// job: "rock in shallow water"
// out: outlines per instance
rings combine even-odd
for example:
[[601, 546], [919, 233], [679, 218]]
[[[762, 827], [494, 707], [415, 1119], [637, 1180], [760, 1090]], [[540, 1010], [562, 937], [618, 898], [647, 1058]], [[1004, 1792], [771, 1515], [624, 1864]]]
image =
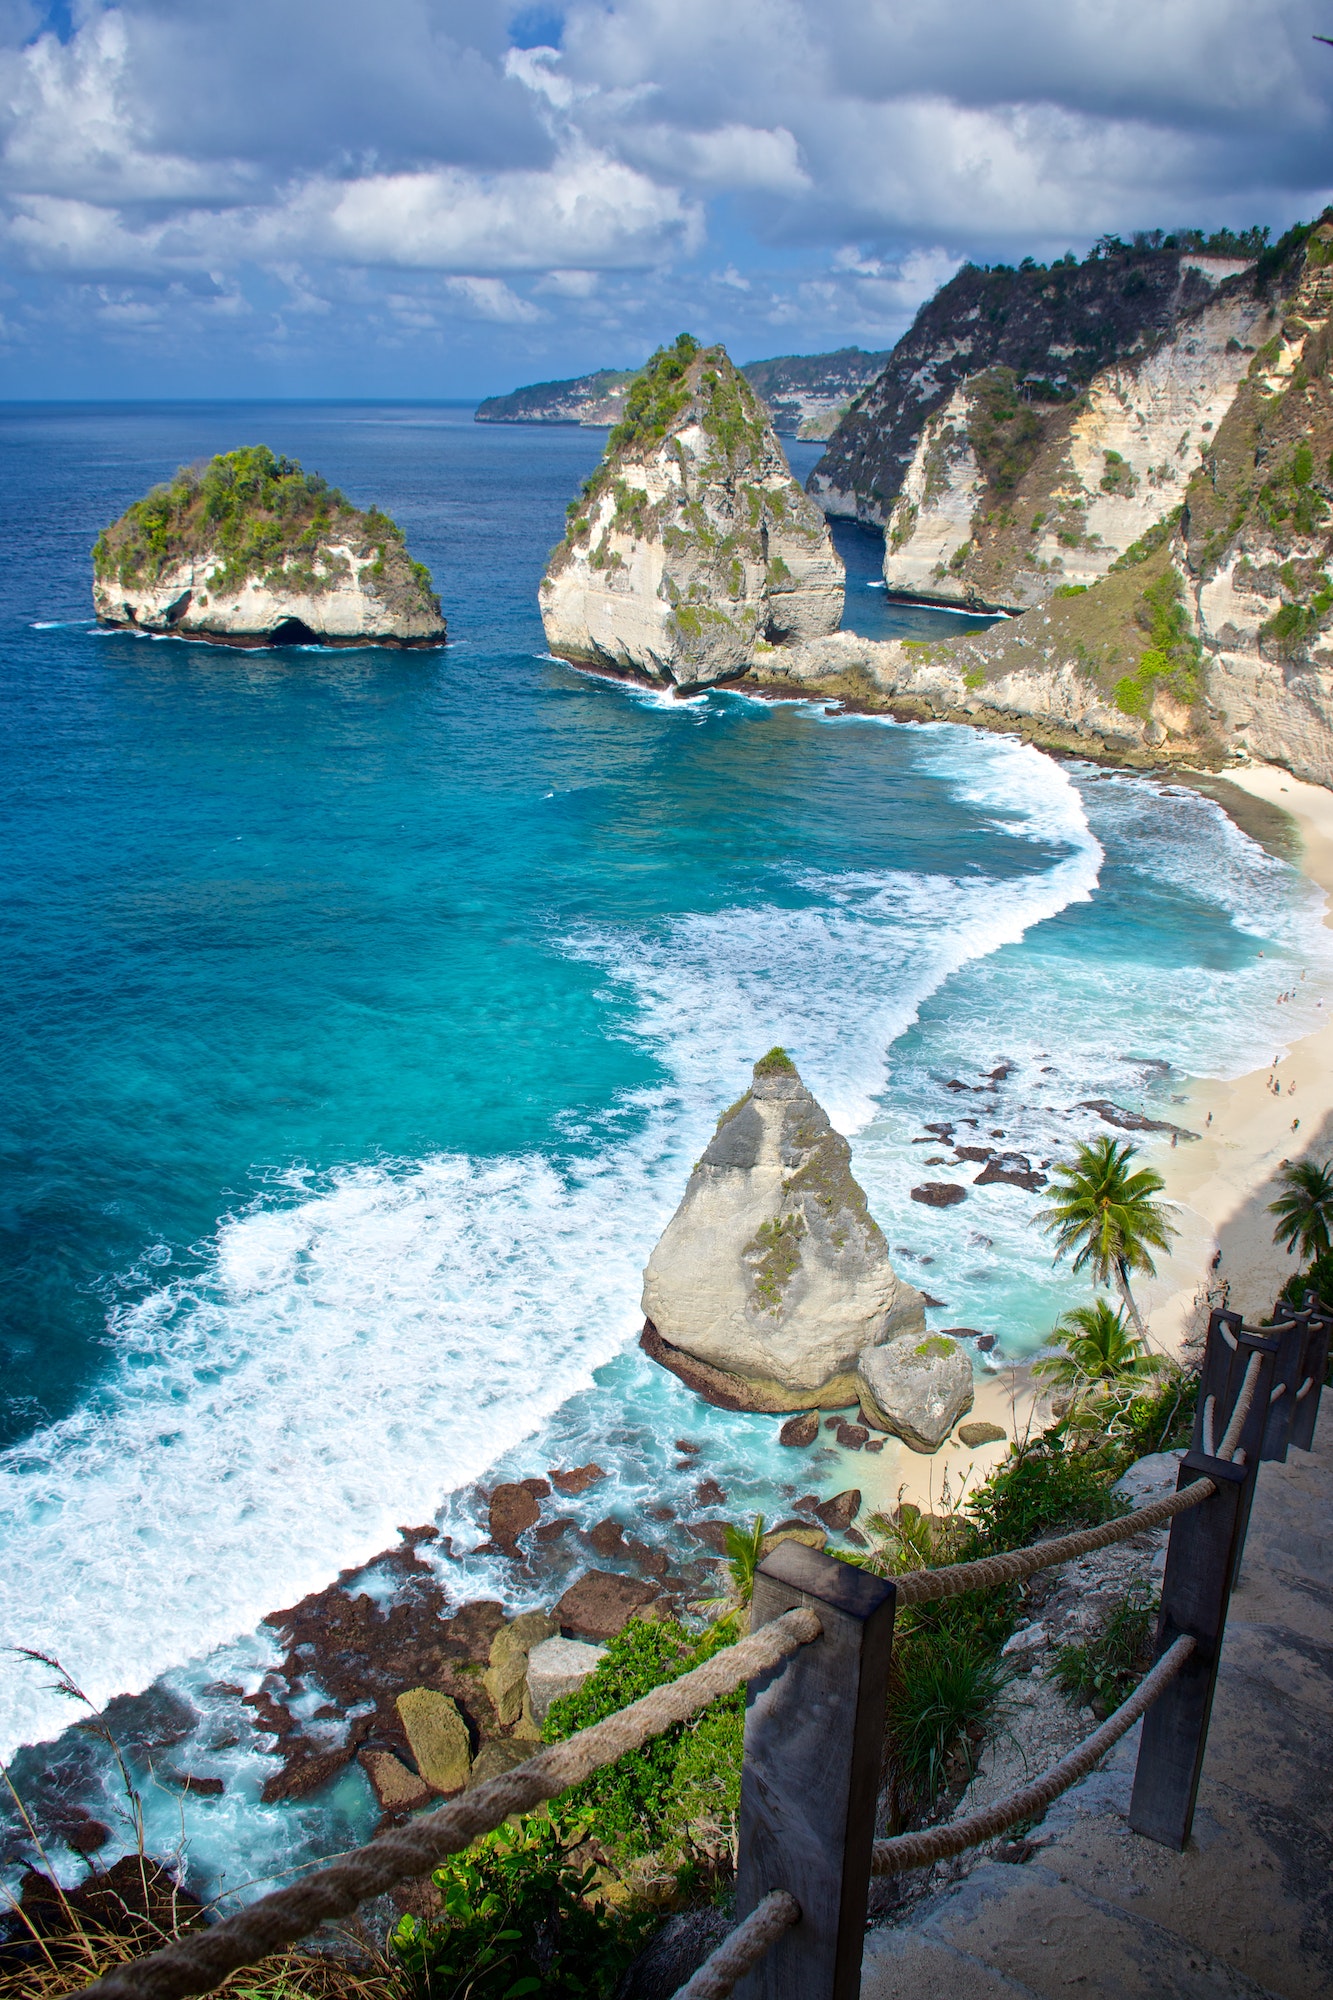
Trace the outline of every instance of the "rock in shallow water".
[[972, 1366], [966, 1354], [956, 1343], [937, 1333], [922, 1339], [909, 1336], [864, 1351], [860, 1359], [859, 1376], [862, 1409], [867, 1421], [902, 1438], [913, 1450], [928, 1453], [937, 1450], [960, 1417], [972, 1407], [974, 1394]]
[[600, 1641], [616, 1636], [638, 1610], [658, 1596], [658, 1586], [624, 1574], [594, 1570], [584, 1573], [562, 1596], [554, 1608], [553, 1619], [567, 1636]]
[[685, 1196], [649, 1260], [644, 1281], [645, 1349], [710, 1399], [735, 1409], [779, 1411], [845, 1407], [857, 1400], [856, 1363], [863, 1346], [925, 1327], [922, 1295], [896, 1278], [883, 1237], [850, 1170], [850, 1148], [802, 1082], [786, 1053], [776, 1049], [755, 1065], [752, 1087], [723, 1118], [690, 1180]]

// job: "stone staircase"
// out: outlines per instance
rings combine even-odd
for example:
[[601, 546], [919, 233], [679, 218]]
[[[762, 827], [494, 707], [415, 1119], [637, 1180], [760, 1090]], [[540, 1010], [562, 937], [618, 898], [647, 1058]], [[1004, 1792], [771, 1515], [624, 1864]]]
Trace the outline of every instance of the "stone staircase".
[[1273, 2000], [1333, 2000], [1333, 1452], [1326, 1446], [1260, 1470], [1240, 1581], [1233, 1595], [1192, 1839], [1180, 1855], [1130, 1832], [1127, 1815], [1139, 1730], [1131, 1731], [1102, 1769], [1065, 1794], [1031, 1836], [1037, 1851], [1022, 1865], [990, 1862], [916, 1906], [904, 1922], [867, 1934], [862, 2000], [1034, 2000]]

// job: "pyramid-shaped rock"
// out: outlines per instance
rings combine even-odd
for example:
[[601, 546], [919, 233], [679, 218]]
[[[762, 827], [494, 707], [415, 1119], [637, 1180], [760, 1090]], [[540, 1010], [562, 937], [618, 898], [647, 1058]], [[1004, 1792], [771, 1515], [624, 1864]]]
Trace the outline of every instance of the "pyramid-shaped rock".
[[643, 1296], [645, 1350], [710, 1400], [728, 1408], [769, 1411], [846, 1406], [858, 1400], [857, 1366], [862, 1349], [925, 1328], [923, 1296], [895, 1276], [883, 1236], [850, 1169], [850, 1151], [783, 1051], [777, 1048], [755, 1065], [752, 1086], [722, 1120], [689, 1182], [685, 1196], [647, 1263]]

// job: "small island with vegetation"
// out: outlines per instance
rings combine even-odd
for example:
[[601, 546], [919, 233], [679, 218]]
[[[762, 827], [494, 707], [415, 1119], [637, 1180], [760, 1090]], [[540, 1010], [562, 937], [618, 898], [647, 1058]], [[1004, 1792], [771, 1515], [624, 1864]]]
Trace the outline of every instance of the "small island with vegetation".
[[320, 476], [258, 444], [187, 467], [131, 505], [98, 539], [93, 551], [95, 613], [100, 624], [246, 647], [299, 644], [434, 647], [445, 643], [446, 626], [428, 568], [410, 558], [402, 529], [380, 509], [359, 510]]

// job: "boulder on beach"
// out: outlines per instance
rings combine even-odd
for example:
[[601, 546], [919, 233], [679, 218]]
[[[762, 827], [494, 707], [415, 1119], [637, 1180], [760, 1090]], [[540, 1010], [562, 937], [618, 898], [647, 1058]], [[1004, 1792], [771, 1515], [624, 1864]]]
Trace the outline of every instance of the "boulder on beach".
[[974, 1394], [972, 1366], [963, 1348], [940, 1333], [920, 1338], [909, 1335], [863, 1351], [858, 1372], [862, 1410], [868, 1424], [897, 1435], [914, 1450], [928, 1454], [937, 1450], [959, 1419], [972, 1407]]
[[925, 1328], [922, 1294], [897, 1279], [886, 1243], [850, 1170], [850, 1149], [804, 1084], [786, 1052], [776, 1048], [754, 1065], [752, 1086], [723, 1117], [691, 1177], [683, 1199], [649, 1259], [644, 1279], [645, 1350], [715, 1404], [739, 1410], [784, 1411], [847, 1407], [858, 1399], [857, 1362], [862, 1348]]
[[1004, 1427], [992, 1422], [983, 1420], [960, 1424], [958, 1428], [959, 1441], [967, 1448], [974, 1449], [992, 1442], [1004, 1442], [1008, 1435]]
[[471, 1746], [468, 1725], [454, 1700], [435, 1689], [419, 1687], [397, 1696], [396, 1706], [422, 1779], [435, 1790], [448, 1795], [466, 1786], [471, 1764]]
[[554, 1635], [534, 1647], [529, 1657], [527, 1672], [531, 1712], [536, 1723], [543, 1723], [554, 1701], [577, 1690], [596, 1669], [605, 1654], [605, 1646]]

